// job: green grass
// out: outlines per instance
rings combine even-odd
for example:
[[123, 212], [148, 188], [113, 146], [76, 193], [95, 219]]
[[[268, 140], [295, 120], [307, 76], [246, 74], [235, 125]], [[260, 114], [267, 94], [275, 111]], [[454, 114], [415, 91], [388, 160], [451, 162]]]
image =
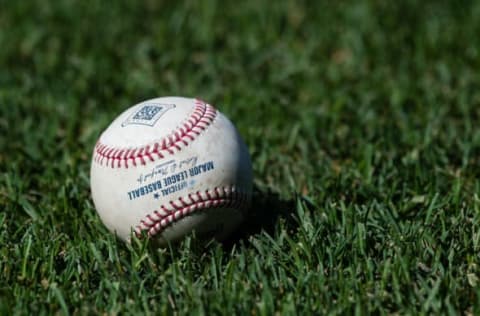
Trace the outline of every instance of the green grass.
[[[324, 314], [480, 314], [480, 72], [480, 3], [476, 1], [258, 1], [134, 1], [0, 1], [0, 314], [40, 315], [49, 314], [251, 314], [255, 315]], [[212, 242], [203, 248], [191, 237], [173, 249], [155, 250], [145, 240], [128, 246], [109, 233], [97, 216], [90, 197], [88, 173], [92, 149], [99, 134], [120, 111], [141, 100], [162, 95], [198, 96], [212, 103], [233, 120], [249, 146], [254, 166], [255, 198], [248, 223], [226, 244]]]

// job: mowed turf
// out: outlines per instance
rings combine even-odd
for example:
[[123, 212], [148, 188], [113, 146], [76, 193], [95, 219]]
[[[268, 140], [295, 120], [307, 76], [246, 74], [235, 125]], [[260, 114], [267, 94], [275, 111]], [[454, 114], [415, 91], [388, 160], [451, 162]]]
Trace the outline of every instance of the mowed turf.
[[[228, 1], [0, 1], [0, 315], [85, 314], [250, 314], [254, 315], [325, 314], [456, 314], [471, 315], [480, 314], [480, 128], [480, 1]], [[106, 230], [96, 213], [89, 194], [89, 166], [93, 146], [101, 131], [123, 110], [139, 101], [168, 94], [206, 99], [233, 120], [247, 143], [253, 160], [255, 192], [249, 220], [229, 242], [200, 245], [195, 237], [163, 250], [152, 249], [146, 239], [126, 245]]]

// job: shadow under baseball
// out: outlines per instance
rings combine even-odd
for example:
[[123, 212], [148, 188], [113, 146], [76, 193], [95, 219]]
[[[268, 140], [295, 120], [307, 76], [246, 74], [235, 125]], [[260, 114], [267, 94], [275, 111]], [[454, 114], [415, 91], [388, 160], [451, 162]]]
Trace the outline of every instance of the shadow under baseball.
[[248, 237], [261, 233], [263, 231], [271, 235], [274, 233], [277, 222], [280, 218], [284, 219], [287, 227], [297, 227], [297, 222], [293, 216], [295, 209], [295, 199], [284, 199], [277, 193], [270, 191], [262, 191], [257, 188], [259, 187], [254, 186], [251, 206], [248, 212], [246, 219], [232, 235], [222, 242], [225, 249], [230, 249], [235, 245], [243, 241], [248, 241]]

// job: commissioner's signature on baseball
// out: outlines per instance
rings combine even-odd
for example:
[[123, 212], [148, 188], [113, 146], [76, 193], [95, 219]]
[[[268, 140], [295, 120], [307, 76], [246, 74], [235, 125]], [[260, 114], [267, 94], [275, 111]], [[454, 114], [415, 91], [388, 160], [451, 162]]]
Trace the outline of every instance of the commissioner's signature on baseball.
[[152, 168], [151, 172], [143, 174], [143, 173], [137, 178], [137, 182], [141, 184], [151, 180], [158, 175], [166, 176], [166, 175], [174, 173], [178, 169], [186, 168], [195, 166], [197, 162], [197, 155], [192, 157], [188, 158], [177, 162], [176, 160], [171, 160], [157, 165]]
[[[162, 164], [161, 168], [155, 167], [152, 172], [145, 175], [141, 175], [143, 181], [136, 180], [143, 184], [135, 189], [127, 192], [129, 200], [134, 200], [150, 194], [154, 194], [154, 198], [159, 198], [160, 196], [165, 196], [184, 189], [195, 183], [194, 178], [201, 174], [207, 173], [215, 169], [214, 162], [212, 161], [196, 165], [197, 156], [181, 162], [189, 161], [187, 164], [179, 165], [186, 168], [176, 173], [171, 173], [171, 170], [175, 170], [177, 168], [174, 160], [166, 163], [168, 165]], [[158, 175], [163, 175], [163, 177], [157, 180], [146, 183], [147, 179], [152, 179]], [[175, 165], [175, 169], [171, 168]]]

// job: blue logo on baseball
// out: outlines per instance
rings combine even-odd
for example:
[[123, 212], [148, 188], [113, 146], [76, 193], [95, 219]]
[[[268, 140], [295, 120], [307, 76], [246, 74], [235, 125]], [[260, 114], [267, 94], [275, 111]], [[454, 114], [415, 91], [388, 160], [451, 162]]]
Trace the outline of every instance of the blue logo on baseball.
[[128, 125], [139, 125], [154, 126], [155, 124], [160, 118], [164, 113], [173, 108], [175, 108], [175, 104], [166, 104], [150, 102], [147, 102], [136, 111], [131, 114], [122, 124], [122, 128]]

